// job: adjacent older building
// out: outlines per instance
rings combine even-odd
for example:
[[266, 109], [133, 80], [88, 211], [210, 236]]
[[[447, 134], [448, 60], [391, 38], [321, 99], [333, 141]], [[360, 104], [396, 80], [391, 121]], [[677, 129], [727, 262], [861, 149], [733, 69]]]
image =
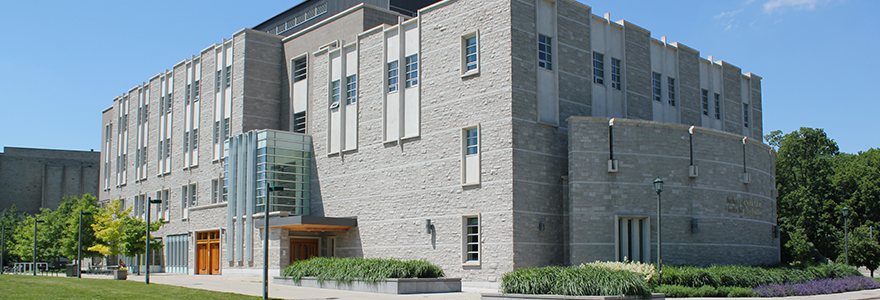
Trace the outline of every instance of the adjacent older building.
[[[772, 149], [762, 142], [761, 78], [726, 62], [701, 58], [699, 52], [684, 45], [651, 38], [650, 31], [627, 22], [594, 15], [589, 7], [574, 1], [446, 0], [416, 9], [410, 14], [368, 3], [357, 4], [306, 24], [306, 18], [343, 1], [307, 1], [253, 29], [245, 29], [118, 96], [104, 114], [101, 200], [122, 199], [141, 217], [148, 198], [163, 199], [152, 211], [168, 223], [157, 233], [166, 243], [157, 270], [195, 274], [259, 274], [265, 249], [275, 275], [292, 261], [315, 256], [374, 257], [429, 260], [472, 285], [496, 284], [503, 274], [517, 268], [611, 260], [656, 261], [657, 246], [657, 195], [652, 182], [662, 178], [662, 261], [673, 264], [759, 264], [779, 261]], [[262, 247], [267, 222], [269, 249]]]
[[66, 197], [74, 197], [86, 194], [97, 195], [99, 188], [98, 175], [99, 171], [100, 153], [92, 151], [83, 151], [4, 147], [4, 152], [0, 154], [0, 211], [9, 209], [14, 205], [18, 213], [39, 214], [41, 208], [56, 209]]

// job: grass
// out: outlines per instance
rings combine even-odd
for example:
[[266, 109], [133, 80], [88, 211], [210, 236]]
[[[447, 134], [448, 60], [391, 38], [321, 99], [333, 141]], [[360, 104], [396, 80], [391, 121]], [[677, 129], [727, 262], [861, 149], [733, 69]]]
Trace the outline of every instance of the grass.
[[261, 297], [250, 296], [231, 293], [218, 292], [158, 284], [147, 285], [141, 282], [117, 280], [99, 279], [36, 276], [18, 275], [0, 275], [0, 299], [32, 299], [36, 300], [49, 299], [199, 299], [233, 300], [238, 299], [261, 299]]

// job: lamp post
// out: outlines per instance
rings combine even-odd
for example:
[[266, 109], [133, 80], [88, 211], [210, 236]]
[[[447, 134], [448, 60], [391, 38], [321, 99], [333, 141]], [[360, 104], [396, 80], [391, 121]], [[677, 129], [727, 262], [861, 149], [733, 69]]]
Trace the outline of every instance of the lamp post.
[[146, 212], [146, 249], [145, 253], [146, 257], [146, 265], [145, 284], [149, 284], [150, 276], [150, 244], [151, 232], [150, 228], [151, 204], [160, 204], [162, 200], [160, 199], [151, 199], [151, 197], [148, 197]]
[[3, 227], [2, 228], [2, 232], [0, 232], [0, 274], [3, 274], [3, 271], [5, 266], [4, 262], [5, 246], [5, 231], [7, 230], [11, 230], [11, 228]]
[[37, 267], [36, 263], [37, 255], [37, 223], [42, 223], [46, 221], [42, 220], [37, 220], [35, 215], [34, 218], [34, 231], [33, 252], [33, 264], [32, 266], [33, 276], [37, 276], [36, 267]]
[[847, 226], [848, 216], [850, 212], [848, 208], [843, 206], [842, 210], [842, 214], [844, 218], [845, 224], [844, 228], [845, 230], [845, 261], [847, 265], [849, 264], [848, 255], [848, 230]]
[[663, 180], [658, 177], [653, 182], [655, 190], [657, 194], [657, 258], [658, 283], [662, 283], [661, 248], [661, 193], [663, 189]]
[[83, 229], [82, 220], [84, 215], [92, 215], [92, 213], [81, 210], [80, 214], [79, 223], [78, 249], [77, 272], [77, 277], [81, 279], [82, 261], [82, 227]]
[[277, 191], [283, 191], [285, 187], [281, 186], [269, 186], [268, 178], [265, 183], [266, 191], [266, 200], [264, 210], [264, 241], [263, 250], [264, 254], [263, 265], [263, 299], [268, 299], [268, 262], [269, 240], [269, 213], [270, 193]]

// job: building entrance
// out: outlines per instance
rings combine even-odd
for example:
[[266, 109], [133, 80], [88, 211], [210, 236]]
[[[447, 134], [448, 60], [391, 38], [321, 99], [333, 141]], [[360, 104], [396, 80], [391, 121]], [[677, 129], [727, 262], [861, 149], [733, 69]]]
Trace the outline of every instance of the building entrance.
[[318, 239], [290, 239], [290, 262], [309, 259], [310, 258], [318, 256]]
[[216, 275], [220, 273], [220, 232], [219, 231], [201, 232], [197, 233], [196, 250], [196, 274]]

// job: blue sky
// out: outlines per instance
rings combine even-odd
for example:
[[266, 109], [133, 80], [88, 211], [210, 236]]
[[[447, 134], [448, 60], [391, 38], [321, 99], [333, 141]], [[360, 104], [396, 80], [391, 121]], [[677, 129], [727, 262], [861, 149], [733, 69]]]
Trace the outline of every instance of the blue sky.
[[[214, 1], [0, 1], [0, 27], [6, 30], [0, 46], [0, 146], [89, 150], [100, 150], [101, 111], [112, 104], [112, 99], [214, 43], [219, 43], [240, 29], [253, 26], [300, 2], [270, 0], [254, 2]], [[736, 0], [666, 1], [604, 0], [582, 2], [592, 7], [595, 15], [611, 12], [612, 20], [623, 19], [651, 30], [654, 37], [667, 36], [670, 42], [677, 41], [701, 51], [702, 58], [712, 54], [715, 60], [724, 60], [762, 77], [764, 134], [774, 130], [790, 132], [802, 127], [823, 128], [838, 144], [843, 152], [852, 153], [880, 147], [880, 106], [877, 89], [880, 84], [880, 0]]]

